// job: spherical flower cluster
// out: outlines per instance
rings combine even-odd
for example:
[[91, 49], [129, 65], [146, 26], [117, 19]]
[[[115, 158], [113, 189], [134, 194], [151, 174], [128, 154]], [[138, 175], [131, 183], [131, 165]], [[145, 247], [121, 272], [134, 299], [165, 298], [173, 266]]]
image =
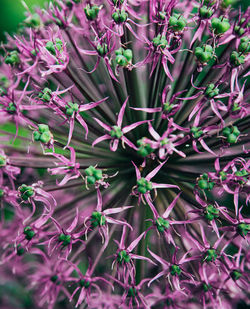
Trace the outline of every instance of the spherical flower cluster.
[[150, 308], [236, 308], [238, 304], [248, 304], [249, 283], [248, 278], [249, 264], [248, 241], [250, 221], [247, 217], [247, 205], [249, 201], [249, 118], [250, 106], [247, 101], [247, 83], [250, 47], [249, 26], [249, 11], [236, 10], [232, 0], [87, 0], [56, 0], [44, 9], [36, 9], [35, 13], [29, 11], [16, 36], [9, 36], [1, 48], [0, 69], [0, 97], [1, 131], [0, 170], [0, 234], [1, 308]]

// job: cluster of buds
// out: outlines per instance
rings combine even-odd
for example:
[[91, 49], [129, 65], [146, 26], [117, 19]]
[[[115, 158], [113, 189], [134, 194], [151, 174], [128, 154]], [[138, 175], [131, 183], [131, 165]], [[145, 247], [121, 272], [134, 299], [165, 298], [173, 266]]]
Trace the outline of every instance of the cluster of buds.
[[[250, 229], [250, 220], [246, 213], [249, 200], [250, 171], [248, 129], [249, 104], [247, 100], [247, 83], [250, 45], [249, 30], [249, 11], [237, 10], [231, 0], [174, 1], [154, 0], [54, 0], [42, 10], [28, 11], [17, 35], [7, 37], [7, 43], [2, 45], [0, 64], [0, 130], [6, 134], [1, 137], [0, 164], [0, 235], [1, 307], [6, 308], [111, 308], [145, 309], [154, 308], [235, 308], [241, 304], [250, 305], [247, 297], [249, 258], [247, 248]], [[16, 292], [9, 296], [10, 284], [14, 286]]]

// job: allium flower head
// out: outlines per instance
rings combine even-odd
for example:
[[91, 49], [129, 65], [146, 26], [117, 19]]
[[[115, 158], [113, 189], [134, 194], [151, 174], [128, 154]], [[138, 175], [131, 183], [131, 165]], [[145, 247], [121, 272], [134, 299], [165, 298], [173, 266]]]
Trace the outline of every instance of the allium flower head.
[[248, 305], [249, 238], [250, 222], [247, 211], [249, 200], [249, 115], [248, 88], [250, 46], [249, 27], [249, 10], [238, 9], [234, 1], [224, 0], [87, 0], [53, 0], [43, 10], [28, 11], [17, 35], [7, 37], [7, 43], [1, 45], [0, 74], [1, 147], [0, 152], [0, 249], [1, 291], [0, 304], [5, 308], [139, 308], [235, 308], [240, 304]]

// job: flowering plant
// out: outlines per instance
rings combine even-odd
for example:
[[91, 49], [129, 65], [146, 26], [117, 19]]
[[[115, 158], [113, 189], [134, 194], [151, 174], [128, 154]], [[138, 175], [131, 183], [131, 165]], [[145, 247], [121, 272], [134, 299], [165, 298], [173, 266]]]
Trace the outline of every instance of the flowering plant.
[[[249, 201], [249, 173], [250, 169], [248, 136], [250, 107], [247, 101], [247, 83], [250, 45], [249, 30], [249, 11], [237, 11], [232, 0], [87, 0], [54, 0], [44, 10], [37, 8], [34, 14], [29, 10], [19, 32], [2, 45], [0, 77], [1, 146], [0, 153], [0, 237], [2, 246], [0, 252], [1, 289], [0, 303], [3, 308], [177, 308], [236, 308], [239, 303], [247, 303], [249, 256], [247, 250], [250, 220], [247, 216], [247, 205]], [[7, 288], [10, 283], [14, 285], [17, 292], [10, 296]]]

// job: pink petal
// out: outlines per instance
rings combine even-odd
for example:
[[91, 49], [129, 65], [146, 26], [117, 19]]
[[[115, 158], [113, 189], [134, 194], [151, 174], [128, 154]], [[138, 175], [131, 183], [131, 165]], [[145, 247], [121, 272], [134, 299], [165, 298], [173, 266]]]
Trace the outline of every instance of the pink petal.
[[123, 119], [126, 106], [127, 102], [129, 98], [130, 97], [127, 97], [122, 106], [118, 115], [117, 125], [120, 129], [122, 124]]
[[154, 177], [166, 162], [168, 160], [166, 160], [160, 164], [152, 171], [144, 178], [149, 181], [150, 179]]
[[140, 171], [133, 161], [131, 161], [135, 168], [136, 174], [136, 176], [137, 180], [141, 178], [141, 174]]
[[111, 127], [107, 125], [100, 120], [94, 117], [93, 119], [102, 127], [106, 130], [110, 132], [111, 131]]
[[122, 131], [124, 134], [127, 133], [135, 128], [140, 125], [148, 122], [148, 120], [143, 120], [145, 121], [140, 121], [130, 125], [126, 126], [122, 129]]
[[104, 135], [98, 138], [92, 143], [92, 147], [93, 147], [97, 144], [105, 140], [110, 139], [111, 139], [111, 136], [107, 134]]
[[107, 97], [103, 99], [96, 102], [92, 102], [87, 104], [85, 104], [81, 106], [80, 106], [79, 110], [80, 112], [88, 110], [93, 108], [97, 106], [108, 99], [110, 97]]
[[139, 108], [129, 107], [134, 110], [143, 111], [148, 113], [161, 112], [162, 110], [162, 108], [161, 107], [155, 108]]
[[130, 208], [135, 207], [133, 206], [123, 206], [125, 207], [120, 207], [108, 209], [107, 209], [102, 212], [106, 215], [115, 214]]
[[87, 139], [88, 131], [88, 127], [86, 123], [80, 115], [81, 114], [77, 114], [76, 117], [76, 118], [83, 127], [84, 128], [86, 132], [85, 135], [85, 139]]
[[110, 150], [114, 152], [117, 150], [119, 142], [119, 139], [115, 139], [111, 141], [110, 144]]
[[182, 192], [180, 192], [174, 199], [168, 207], [167, 209], [162, 216], [164, 219], [168, 218], [169, 215], [176, 203], [179, 197]]
[[149, 132], [156, 141], [160, 140], [160, 135], [155, 131], [150, 122], [148, 124], [149, 128]]
[[145, 232], [143, 232], [140, 236], [135, 239], [127, 248], [128, 251], [130, 252], [135, 248], [142, 238], [144, 236]]
[[70, 228], [66, 229], [67, 234], [68, 233], [71, 233], [75, 228], [77, 226], [79, 211], [77, 207], [76, 211], [76, 215], [73, 221], [69, 227]]

